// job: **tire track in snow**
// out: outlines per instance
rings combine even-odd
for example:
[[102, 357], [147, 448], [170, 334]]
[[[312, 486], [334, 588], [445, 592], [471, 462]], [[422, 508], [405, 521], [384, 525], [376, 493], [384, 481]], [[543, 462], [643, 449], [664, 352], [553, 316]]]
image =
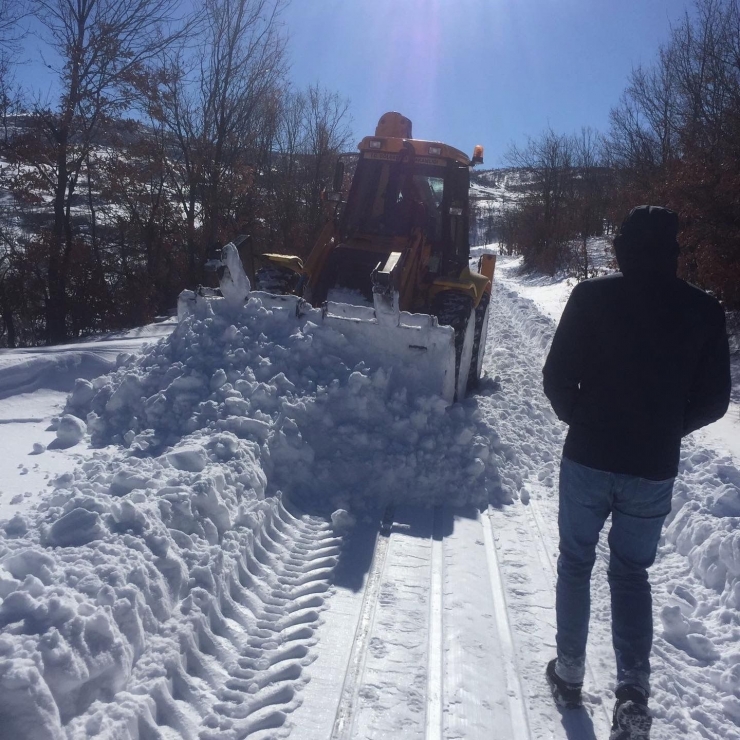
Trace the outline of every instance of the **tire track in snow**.
[[447, 739], [488, 740], [492, 737], [514, 738], [517, 731], [511, 709], [511, 693], [517, 689], [516, 680], [512, 689], [511, 678], [503, 668], [508, 660], [504, 647], [506, 640], [499, 637], [500, 621], [496, 617], [498, 595], [493, 592], [490, 565], [494, 561], [486, 547], [486, 513], [474, 508], [460, 510], [444, 507], [442, 519], [444, 537], [442, 544], [442, 600], [443, 704], [442, 737]]
[[[338, 554], [338, 541], [327, 522], [317, 518], [306, 517], [293, 521], [293, 533], [286, 524], [280, 538], [277, 529], [273, 537], [266, 536], [260, 562], [274, 574], [270, 599], [256, 615], [259, 633], [251, 638], [237, 667], [231, 667], [223, 692], [223, 703], [215, 707], [217, 714], [234, 722], [238, 737], [247, 738], [260, 730], [281, 727], [299, 701], [297, 693], [305, 682], [302, 669], [313, 660], [309, 649], [315, 644], [314, 635], [324, 603], [323, 593], [328, 590], [330, 577]], [[202, 740], [211, 740], [207, 734], [201, 733]]]
[[427, 694], [426, 729], [425, 740], [442, 740], [443, 695], [444, 689], [443, 677], [444, 667], [444, 656], [442, 644], [443, 630], [443, 573], [444, 565], [443, 550], [444, 544], [442, 528], [442, 508], [436, 507], [434, 514], [431, 549], [431, 576], [430, 601]]
[[[181, 664], [175, 667], [170, 682], [162, 682], [152, 696], [155, 712], [141, 714], [138, 723], [139, 736], [147, 738], [179, 737], [196, 740], [218, 740], [227, 731], [239, 738], [261, 737], [265, 732], [271, 737], [287, 732], [286, 723], [289, 715], [300, 703], [299, 692], [305, 683], [304, 668], [313, 661], [314, 634], [338, 552], [338, 539], [324, 520], [307, 516], [294, 516], [280, 503], [272, 516], [265, 516], [262, 527], [256, 531], [251, 551], [245, 552], [230, 576], [229, 586], [210, 600], [205, 594], [188, 597], [208, 618], [192, 620], [193, 630], [182, 646]], [[188, 603], [184, 603], [183, 613], [188, 614]]]
[[489, 512], [483, 518], [483, 532], [489, 575], [493, 597], [497, 630], [496, 635], [502, 648], [513, 734], [512, 740], [529, 740], [531, 736], [528, 717], [519, 672], [519, 668], [514, 645], [514, 638], [509, 618], [506, 592], [503, 583], [501, 567], [494, 542], [493, 521]]
[[487, 740], [495, 730], [509, 740], [531, 740], [525, 702], [518, 675], [516, 656], [489, 518], [476, 510], [460, 511], [438, 506], [434, 511], [416, 508], [401, 508], [393, 521], [387, 521], [387, 537], [380, 536], [367, 581], [332, 738], [374, 740], [394, 735], [421, 740], [463, 737], [473, 740]]
[[350, 654], [340, 699], [330, 740], [351, 740], [359, 687], [366, 660], [368, 643], [374, 621], [375, 611], [389, 544], [390, 529], [393, 521], [393, 510], [390, 506], [385, 512], [378, 535], [372, 561], [365, 588], [361, 610]]
[[350, 737], [354, 740], [374, 740], [394, 736], [402, 737], [406, 740], [425, 740], [429, 713], [429, 633], [432, 608], [431, 596], [434, 518], [432, 510], [399, 506], [389, 528], [388, 549], [373, 609], [373, 616], [363, 660], [363, 669], [358, 679], [357, 702], [351, 721]]

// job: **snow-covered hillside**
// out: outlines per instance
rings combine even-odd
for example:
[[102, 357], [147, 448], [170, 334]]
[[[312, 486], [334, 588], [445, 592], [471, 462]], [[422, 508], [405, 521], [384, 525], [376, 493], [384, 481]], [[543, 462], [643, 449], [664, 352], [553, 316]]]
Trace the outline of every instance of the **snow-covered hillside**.
[[[478, 393], [453, 406], [395, 386], [387, 370], [327, 326], [265, 307], [254, 297], [243, 307], [212, 300], [181, 325], [162, 324], [134, 335], [49, 350], [4, 352], [0, 357], [0, 430], [5, 450], [0, 469], [0, 738], [213, 739], [286, 737], [304, 740], [395, 737], [538, 740], [605, 737], [611, 706], [613, 680], [603, 542], [595, 581], [586, 710], [561, 716], [552, 705], [544, 679], [544, 664], [553, 652], [558, 460], [564, 432], [542, 394], [539, 371], [570, 285], [566, 279], [539, 281], [518, 275], [516, 260], [500, 257], [485, 364], [486, 376]], [[740, 738], [740, 654], [735, 647], [740, 623], [740, 417], [735, 405], [725, 421], [686, 440], [672, 517], [653, 574], [656, 612], [654, 737]]]
[[479, 219], [484, 218], [490, 213], [497, 213], [516, 204], [522, 195], [526, 194], [530, 186], [529, 176], [525, 171], [515, 168], [510, 169], [490, 170], [475, 173], [471, 179], [470, 194], [471, 202], [477, 209]]

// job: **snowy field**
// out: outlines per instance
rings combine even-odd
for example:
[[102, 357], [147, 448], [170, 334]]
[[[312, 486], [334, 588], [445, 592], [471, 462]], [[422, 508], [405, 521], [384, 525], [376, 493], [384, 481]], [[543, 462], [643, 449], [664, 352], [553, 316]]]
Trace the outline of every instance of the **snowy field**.
[[[267, 309], [254, 297], [244, 307], [213, 301], [181, 325], [166, 323], [97, 342], [0, 354], [0, 431], [5, 451], [0, 464], [0, 740], [54, 740], [63, 738], [236, 740], [242, 738], [480, 740], [591, 740], [608, 736], [614, 668], [610, 644], [603, 541], [594, 584], [585, 710], [561, 714], [551, 705], [543, 668], [554, 650], [554, 596], [558, 460], [565, 432], [541, 392], [541, 369], [553, 330], [572, 285], [568, 280], [522, 277], [515, 258], [499, 258], [482, 385], [478, 392], [453, 407], [395, 386], [388, 372], [327, 326]], [[740, 417], [736, 404], [725, 420], [686, 439], [672, 512], [652, 575], [655, 597], [654, 738], [740, 738]]]

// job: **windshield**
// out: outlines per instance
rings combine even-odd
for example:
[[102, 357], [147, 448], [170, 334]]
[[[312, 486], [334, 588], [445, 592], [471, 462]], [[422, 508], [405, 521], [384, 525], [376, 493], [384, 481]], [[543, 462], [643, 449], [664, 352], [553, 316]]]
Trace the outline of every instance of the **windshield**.
[[445, 168], [431, 165], [411, 165], [390, 161], [362, 159], [358, 164], [344, 217], [346, 234], [365, 233], [392, 236], [406, 236], [416, 227], [423, 227], [432, 241], [441, 239], [442, 208]]

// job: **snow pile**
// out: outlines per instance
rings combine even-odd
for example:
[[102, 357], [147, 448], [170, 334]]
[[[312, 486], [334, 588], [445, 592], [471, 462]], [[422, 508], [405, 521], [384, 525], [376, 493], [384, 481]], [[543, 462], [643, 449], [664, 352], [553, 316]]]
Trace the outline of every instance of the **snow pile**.
[[79, 443], [83, 439], [86, 432], [86, 426], [84, 422], [78, 418], [69, 414], [64, 414], [60, 420], [56, 432], [56, 443], [60, 446], [64, 448], [73, 446]]
[[44, 389], [56, 390], [68, 393], [74, 386], [76, 379], [80, 377], [92, 378], [115, 369], [118, 355], [139, 351], [146, 343], [155, 341], [171, 332], [174, 327], [173, 320], [169, 320], [115, 334], [100, 335], [66, 345], [12, 349], [4, 349], [0, 355], [0, 399]]
[[249, 294], [251, 286], [249, 280], [244, 271], [236, 246], [232, 243], [228, 243], [222, 250], [222, 262], [225, 269], [220, 281], [221, 292], [227, 303], [234, 307], [241, 305]]
[[306, 680], [302, 669], [313, 659], [309, 652], [338, 548], [329, 524], [292, 516], [277, 497], [264, 499], [266, 480], [257, 463], [258, 446], [223, 431], [154, 456], [121, 455], [116, 449], [101, 451], [74, 472], [57, 478], [53, 494], [32, 514], [18, 515], [4, 525], [6, 538], [0, 548], [0, 715], [3, 719], [2, 737], [61, 738], [65, 729], [68, 737], [158, 737], [158, 726], [167, 725], [185, 737], [222, 738], [243, 737], [259, 727], [284, 725], [286, 714], [296, 706], [295, 694]]
[[[40, 523], [13, 521], [6, 526], [7, 541], [0, 566], [0, 625], [0, 708], [3, 736], [46, 739], [101, 737], [159, 737], [159, 726], [168, 726], [184, 737], [225, 738], [243, 737], [261, 727], [280, 726], [296, 704], [295, 693], [305, 682], [302, 669], [313, 660], [309, 653], [337, 547], [328, 526], [295, 520], [277, 500], [259, 502], [261, 481], [255, 480], [256, 489], [246, 488], [230, 465], [224, 465], [216, 441], [205, 473], [178, 474], [163, 457], [134, 468], [141, 476], [115, 477], [112, 464], [101, 457], [63, 482], [51, 500], [40, 508]], [[111, 493], [117, 484], [133, 490], [117, 499]], [[299, 554], [307, 559], [296, 568]]]
[[694, 574], [706, 587], [715, 591], [719, 596], [719, 604], [725, 608], [740, 610], [740, 492], [740, 473], [731, 460], [704, 449], [694, 449], [692, 444], [682, 455], [681, 474], [675, 486], [672, 520], [666, 531], [666, 539], [675, 546], [677, 551], [688, 559]]
[[[116, 372], [92, 381], [78, 380], [56, 432], [59, 445], [77, 444], [87, 429], [98, 451], [73, 472], [60, 476], [39, 508], [3, 522], [0, 548], [0, 736], [38, 739], [184, 736], [228, 740], [284, 726], [307, 679], [303, 669], [313, 661], [314, 634], [339, 550], [339, 535], [352, 529], [358, 513], [390, 501], [480, 503], [500, 487], [487, 439], [480, 435], [475, 403], [447, 408], [442, 399], [421, 397], [393, 386], [390, 375], [333, 329], [265, 307], [254, 296], [247, 302], [219, 299], [197, 302], [195, 314], [142, 356], [123, 357]], [[325, 515], [320, 518], [297, 515], [294, 502]]]
[[438, 397], [414, 396], [411, 389], [393, 387], [393, 374], [332, 327], [313, 323], [310, 315], [297, 318], [278, 308], [267, 310], [255, 296], [242, 307], [218, 299], [200, 301], [195, 315], [180, 325], [171, 336], [140, 357], [132, 357], [116, 372], [89, 382], [80, 380], [68, 403], [67, 411], [87, 420], [94, 445], [118, 444], [141, 456], [187, 442], [190, 437], [226, 433], [253, 446], [256, 458], [269, 481], [269, 493], [280, 490], [298, 500], [351, 509], [377, 506], [391, 500], [432, 504], [444, 501], [455, 504], [486, 503], [497, 473], [474, 404], [449, 407]]

